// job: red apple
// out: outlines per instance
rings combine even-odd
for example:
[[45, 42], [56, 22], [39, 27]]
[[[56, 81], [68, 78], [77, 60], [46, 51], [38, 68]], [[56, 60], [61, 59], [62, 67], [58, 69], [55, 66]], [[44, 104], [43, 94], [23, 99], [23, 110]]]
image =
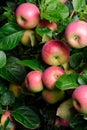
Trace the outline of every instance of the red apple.
[[37, 70], [33, 70], [31, 71], [26, 75], [25, 80], [25, 86], [32, 92], [38, 92], [42, 91], [43, 88], [42, 77], [43, 74], [42, 71]]
[[57, 30], [58, 26], [57, 23], [53, 22], [50, 22], [46, 20], [42, 20], [38, 25], [38, 27], [42, 27], [40, 28], [45, 27], [46, 27], [53, 31]]
[[65, 96], [65, 92], [64, 91], [56, 90], [52, 90], [44, 89], [42, 92], [42, 96], [45, 101], [50, 104], [54, 104], [58, 102], [59, 101], [63, 100]]
[[61, 75], [65, 74], [65, 72], [61, 67], [55, 66], [51, 66], [47, 68], [46, 69], [43, 73], [42, 80], [43, 80], [43, 84], [47, 87], [46, 88], [51, 90], [55, 88], [55, 86], [56, 82]]
[[52, 40], [54, 39], [50, 40], [44, 44], [42, 48], [42, 53], [41, 51], [42, 55], [42, 58], [45, 63], [49, 65], [56, 65], [54, 66], [58, 65], [61, 65], [69, 61], [70, 54], [70, 50], [67, 44], [64, 42], [60, 40]]
[[73, 104], [73, 105], [78, 112], [85, 114], [87, 114], [87, 85], [81, 85], [75, 89], [72, 94]]
[[26, 2], [27, 3], [23, 3], [18, 6], [15, 13], [16, 19], [16, 20], [18, 24], [19, 25], [23, 28], [26, 29], [30, 29], [34, 28], [38, 25], [40, 18], [40, 13], [39, 9], [35, 4]]
[[87, 22], [79, 20], [75, 21], [74, 21], [68, 24], [65, 31], [65, 37], [69, 45], [74, 48], [82, 48], [87, 46]]

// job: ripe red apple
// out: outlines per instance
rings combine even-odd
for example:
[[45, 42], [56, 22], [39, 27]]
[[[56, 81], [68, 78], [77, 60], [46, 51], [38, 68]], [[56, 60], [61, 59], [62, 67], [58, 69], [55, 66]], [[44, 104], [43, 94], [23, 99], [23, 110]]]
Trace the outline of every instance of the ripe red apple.
[[78, 87], [73, 91], [72, 96], [73, 101], [73, 105], [78, 112], [85, 114], [87, 114], [87, 85], [82, 85]]
[[53, 31], [57, 30], [58, 26], [57, 23], [53, 22], [50, 22], [46, 20], [44, 20], [40, 21], [40, 23], [38, 25], [38, 27], [42, 27], [40, 28], [45, 27], [46, 27]]
[[49, 65], [56, 65], [54, 66], [58, 65], [61, 65], [69, 61], [70, 54], [70, 50], [67, 44], [64, 42], [60, 40], [56, 40], [52, 39], [53, 40], [50, 40], [44, 44], [42, 48], [42, 53], [41, 51], [42, 55], [42, 58], [45, 63]]
[[30, 29], [26, 30], [25, 30], [24, 34], [21, 39], [21, 43], [25, 46], [34, 46], [36, 44], [35, 39], [35, 35], [33, 30], [28, 30]]
[[19, 25], [23, 28], [26, 29], [30, 29], [34, 28], [38, 25], [40, 18], [40, 13], [39, 9], [35, 4], [26, 2], [27, 3], [23, 3], [18, 6], [15, 12], [16, 20], [18, 24]]
[[53, 104], [57, 103], [57, 102], [62, 100], [62, 98], [63, 100], [65, 96], [65, 92], [64, 91], [56, 90], [52, 90], [44, 89], [42, 92], [42, 96], [45, 101], [50, 104]]
[[79, 20], [75, 21], [74, 21], [68, 24], [68, 26], [66, 28], [65, 33], [65, 37], [69, 45], [73, 47], [74, 48], [82, 48], [87, 46], [87, 22]]
[[26, 75], [25, 80], [25, 84], [26, 88], [30, 90], [32, 92], [38, 92], [42, 91], [43, 87], [42, 78], [43, 72], [38, 70], [33, 70], [31, 71]]
[[61, 75], [65, 74], [65, 72], [61, 67], [55, 66], [51, 66], [47, 68], [46, 68], [44, 72], [43, 71], [43, 76], [42, 77], [43, 83], [46, 87], [48, 89], [53, 90], [55, 87], [56, 82]]

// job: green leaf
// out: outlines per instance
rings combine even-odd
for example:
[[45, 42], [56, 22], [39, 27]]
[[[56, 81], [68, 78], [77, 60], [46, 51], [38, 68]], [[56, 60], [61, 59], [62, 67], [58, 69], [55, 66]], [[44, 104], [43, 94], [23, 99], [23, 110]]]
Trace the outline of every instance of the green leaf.
[[74, 10], [78, 12], [82, 11], [82, 9], [83, 11], [86, 6], [86, 1], [84, 0], [72, 0]]
[[31, 59], [33, 60], [21, 60], [16, 62], [17, 64], [26, 66], [34, 70], [44, 70], [44, 69], [40, 62], [37, 60]]
[[56, 83], [56, 87], [61, 90], [66, 90], [74, 88], [77, 88], [79, 84], [77, 82], [78, 74], [76, 73], [73, 73], [69, 74], [64, 74], [61, 76], [59, 78]]
[[22, 31], [20, 27], [19, 29], [19, 26], [17, 24], [13, 23], [7, 23], [1, 27], [0, 30], [0, 49], [3, 50], [10, 50], [14, 48], [19, 44], [20, 40], [24, 33], [23, 29]]
[[40, 119], [38, 115], [31, 109], [30, 108], [25, 106], [22, 106], [12, 111], [12, 115], [16, 121], [17, 121], [23, 125], [25, 127], [30, 129], [34, 129], [39, 127], [40, 123]]
[[11, 106], [15, 101], [15, 98], [12, 92], [8, 91], [6, 92], [2, 95], [1, 96], [1, 104], [5, 106], [9, 106], [7, 105]]
[[46, 1], [42, 1], [41, 8], [40, 6], [41, 12], [41, 18], [48, 19], [46, 20], [58, 22], [59, 20], [63, 20], [69, 16], [69, 10], [67, 6], [61, 2], [60, 2], [57, 0], [53, 1], [55, 0], [46, 0], [48, 1], [44, 0]]
[[7, 64], [2, 68], [0, 70], [0, 76], [10, 82], [17, 83], [19, 83], [23, 81], [25, 77], [26, 73], [26, 71], [25, 67], [20, 65], [16, 64], [17, 61], [19, 61], [19, 59], [15, 57], [9, 57], [7, 60]]
[[1, 51], [0, 52], [0, 68], [2, 68], [6, 63], [6, 56], [5, 52]]

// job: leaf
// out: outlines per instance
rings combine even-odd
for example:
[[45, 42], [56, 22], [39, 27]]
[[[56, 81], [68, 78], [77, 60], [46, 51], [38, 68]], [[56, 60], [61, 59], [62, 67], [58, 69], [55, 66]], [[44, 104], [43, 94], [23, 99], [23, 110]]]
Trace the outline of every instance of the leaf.
[[40, 6], [41, 12], [41, 18], [43, 18], [47, 20], [52, 21], [58, 22], [60, 19], [60, 21], [63, 20], [69, 16], [69, 10], [67, 6], [61, 2], [60, 2], [57, 0], [53, 1], [55, 0], [46, 0], [48, 1], [44, 0], [46, 1], [42, 1], [41, 8]]
[[66, 90], [74, 88], [77, 88], [79, 84], [77, 82], [78, 74], [76, 73], [73, 73], [69, 74], [64, 74], [61, 76], [59, 78], [56, 83], [56, 87], [61, 90]]
[[6, 63], [6, 55], [4, 51], [0, 51], [0, 68], [2, 68]]
[[24, 127], [32, 129], [38, 128], [40, 123], [40, 119], [38, 115], [31, 109], [30, 108], [25, 106], [22, 106], [12, 111], [12, 115], [16, 121], [17, 121], [23, 125]]
[[3, 50], [10, 50], [16, 47], [20, 41], [20, 40], [24, 33], [24, 31], [20, 29], [18, 25], [14, 23], [7, 23], [1, 27], [0, 30], [0, 49]]
[[79, 12], [83, 10], [84, 10], [84, 9], [86, 6], [86, 1], [84, 0], [72, 0], [73, 7], [75, 11]]
[[0, 70], [0, 76], [10, 82], [15, 83], [19, 83], [23, 81], [25, 77], [26, 73], [26, 70], [24, 66], [18, 65], [15, 63], [20, 60], [19, 59], [15, 57], [9, 57], [7, 60], [7, 61], [6, 65], [2, 68]]
[[33, 60], [21, 60], [16, 62], [17, 64], [26, 66], [34, 70], [44, 70], [43, 66], [42, 66], [38, 60], [31, 59]]
[[5, 93], [1, 95], [1, 104], [5, 106], [9, 106], [7, 105], [11, 106], [15, 101], [15, 98], [12, 92], [8, 91], [6, 92]]

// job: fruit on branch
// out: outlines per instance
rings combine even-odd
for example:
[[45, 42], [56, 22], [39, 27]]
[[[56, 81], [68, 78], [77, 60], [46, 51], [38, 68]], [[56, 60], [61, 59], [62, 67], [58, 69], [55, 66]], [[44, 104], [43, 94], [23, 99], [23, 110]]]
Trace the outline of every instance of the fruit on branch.
[[74, 48], [82, 48], [87, 46], [87, 22], [79, 20], [75, 21], [74, 21], [68, 24], [65, 30], [65, 37], [69, 45]]
[[14, 123], [12, 118], [11, 115], [10, 111], [6, 111], [3, 115], [2, 113], [1, 120], [1, 125], [3, 129], [8, 128], [10, 129], [8, 130], [15, 130], [15, 123]]
[[69, 61], [70, 55], [70, 49], [66, 43], [60, 40], [56, 40], [52, 39], [53, 40], [50, 40], [44, 44], [42, 48], [42, 53], [41, 51], [42, 55], [42, 58], [45, 63], [49, 65], [56, 65], [54, 66], [59, 65], [61, 65]]
[[21, 95], [22, 91], [22, 89], [20, 85], [11, 83], [9, 85], [9, 90], [12, 91], [15, 97], [19, 97]]
[[35, 4], [26, 2], [27, 3], [23, 3], [21, 4], [17, 7], [15, 12], [16, 20], [18, 24], [19, 25], [23, 28], [26, 29], [30, 29], [34, 28], [38, 25], [40, 18], [40, 13], [39, 9]]
[[81, 113], [86, 114], [87, 114], [87, 85], [81, 85], [75, 89], [72, 94], [73, 105], [76, 110]]
[[36, 45], [35, 36], [35, 34], [33, 30], [25, 30], [24, 34], [21, 39], [21, 43], [25, 46], [32, 46]]
[[65, 92], [64, 91], [56, 90], [57, 89], [53, 90], [44, 89], [42, 92], [42, 96], [45, 101], [50, 104], [54, 104], [58, 102], [59, 101], [63, 100], [65, 96]]
[[38, 70], [33, 70], [31, 71], [26, 75], [25, 80], [25, 84], [26, 88], [32, 92], [39, 92], [43, 90], [43, 86], [42, 79], [43, 72]]
[[65, 74], [65, 72], [61, 67], [55, 66], [49, 66], [51, 67], [47, 67], [43, 73], [42, 79], [43, 81], [44, 86], [45, 85], [47, 89], [52, 90], [56, 87], [55, 86], [56, 82], [61, 75]]
[[73, 106], [72, 99], [73, 98], [70, 98], [66, 100], [61, 103], [58, 107], [56, 113], [57, 116], [65, 120], [70, 121], [71, 118], [72, 120], [72, 118], [76, 113]]

